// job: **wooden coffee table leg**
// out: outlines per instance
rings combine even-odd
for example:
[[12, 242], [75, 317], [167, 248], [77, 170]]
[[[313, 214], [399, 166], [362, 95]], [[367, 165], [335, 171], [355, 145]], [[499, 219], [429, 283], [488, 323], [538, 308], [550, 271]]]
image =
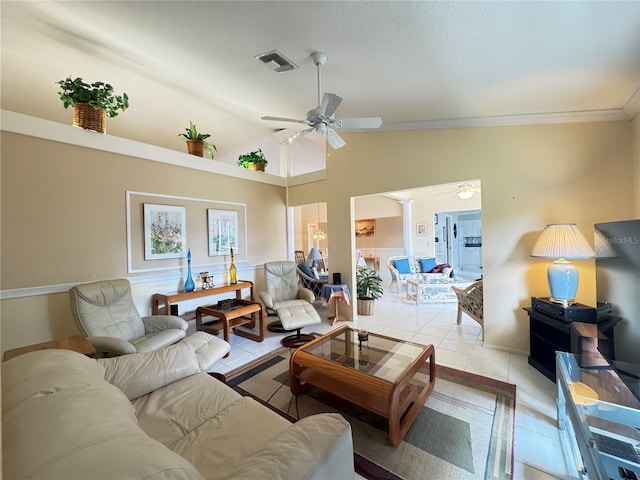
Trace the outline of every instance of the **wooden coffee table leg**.
[[[436, 375], [435, 366], [435, 351], [433, 345], [429, 345], [429, 347], [412, 368], [405, 373], [403, 380], [400, 381], [390, 393], [388, 406], [389, 436], [391, 444], [395, 447], [399, 445], [422, 409], [426, 400], [432, 391], [434, 387]], [[411, 380], [426, 361], [429, 360], [429, 381], [422, 388], [410, 385]], [[401, 394], [408, 385], [413, 389], [408, 397], [414, 402], [410, 409], [405, 413], [403, 408], [401, 408]]]

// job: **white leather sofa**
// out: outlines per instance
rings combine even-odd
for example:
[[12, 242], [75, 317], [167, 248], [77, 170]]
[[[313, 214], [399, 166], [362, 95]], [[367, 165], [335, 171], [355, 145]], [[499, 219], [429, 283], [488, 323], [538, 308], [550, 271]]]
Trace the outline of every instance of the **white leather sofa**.
[[345, 479], [354, 477], [353, 451], [350, 425], [341, 415], [323, 414], [305, 418], [294, 424], [249, 397], [243, 397], [229, 387], [200, 370], [194, 347], [183, 342], [152, 352], [95, 360], [69, 350], [42, 350], [21, 355], [2, 364], [2, 415], [3, 473], [5, 479], [80, 479], [84, 480], [123, 479], [167, 480], [172, 479]]
[[[399, 294], [402, 285], [406, 285], [407, 280], [425, 280], [450, 277], [453, 271], [449, 265], [442, 267], [445, 263], [435, 257], [421, 256], [392, 256], [387, 259], [387, 266], [391, 274], [391, 279], [390, 288], [395, 284]], [[432, 273], [431, 269], [440, 267], [441, 271]]]

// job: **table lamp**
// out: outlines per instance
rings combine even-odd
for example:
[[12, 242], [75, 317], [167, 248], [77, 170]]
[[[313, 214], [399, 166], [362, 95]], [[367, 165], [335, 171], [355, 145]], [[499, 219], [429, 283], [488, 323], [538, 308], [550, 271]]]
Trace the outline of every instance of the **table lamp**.
[[307, 258], [307, 260], [311, 260], [312, 262], [312, 266], [313, 268], [317, 268], [318, 264], [317, 265], [317, 260], [324, 258], [323, 257], [321, 253], [317, 248], [313, 247], [312, 247]]
[[561, 304], [565, 307], [574, 303], [579, 281], [578, 269], [566, 259], [582, 259], [595, 257], [594, 252], [575, 224], [551, 224], [546, 226], [535, 244], [531, 253], [531, 257], [550, 258], [557, 258], [547, 269], [548, 282], [551, 295], [550, 301]]

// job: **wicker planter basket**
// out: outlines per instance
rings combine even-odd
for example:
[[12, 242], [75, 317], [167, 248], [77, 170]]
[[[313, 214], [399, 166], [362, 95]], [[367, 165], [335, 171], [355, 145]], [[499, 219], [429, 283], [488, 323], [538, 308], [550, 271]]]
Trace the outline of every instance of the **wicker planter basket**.
[[73, 126], [101, 133], [106, 133], [106, 110], [99, 110], [95, 109], [87, 103], [76, 103], [74, 107], [74, 111]]
[[265, 170], [265, 165], [262, 163], [257, 163], [259, 164], [255, 164], [255, 170], [264, 172]]
[[188, 140], [186, 141], [189, 154], [197, 156], [202, 157], [204, 156], [205, 142], [197, 140]]
[[372, 315], [373, 313], [374, 299], [357, 299], [357, 311], [358, 315]]

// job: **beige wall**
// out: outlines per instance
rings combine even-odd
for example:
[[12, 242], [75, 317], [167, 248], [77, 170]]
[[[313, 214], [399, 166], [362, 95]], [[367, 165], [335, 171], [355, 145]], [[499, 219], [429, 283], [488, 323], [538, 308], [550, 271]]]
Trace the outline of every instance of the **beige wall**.
[[[290, 206], [327, 201], [331, 267], [349, 281], [353, 258], [351, 197], [453, 182], [463, 178], [480, 178], [482, 185], [483, 257], [485, 280], [486, 343], [513, 350], [528, 351], [528, 320], [521, 307], [528, 305], [530, 295], [548, 296], [545, 278], [546, 261], [528, 257], [531, 247], [545, 224], [565, 221], [576, 222], [588, 238], [592, 223], [638, 217], [640, 120], [617, 122], [346, 134], [347, 146], [332, 152], [328, 159], [328, 179], [289, 189]], [[125, 202], [126, 190], [247, 203], [248, 263], [238, 266], [247, 279], [261, 282], [261, 273], [255, 266], [269, 260], [286, 258], [285, 190], [280, 187], [10, 133], [2, 132], [2, 186], [1, 291], [34, 290], [30, 296], [4, 297], [0, 306], [2, 350], [75, 333], [65, 292], [68, 284], [107, 278], [127, 277]], [[180, 273], [173, 278], [133, 278], [134, 298], [144, 314], [153, 291], [167, 291], [179, 284]], [[593, 265], [591, 261], [577, 261], [582, 276], [578, 301], [592, 304], [595, 297]], [[38, 290], [58, 287], [61, 293], [38, 294]]]
[[[289, 200], [292, 205], [324, 200], [328, 202], [328, 216], [331, 233], [329, 247], [332, 252], [332, 270], [341, 271], [344, 279], [353, 281], [351, 256], [352, 232], [351, 197], [452, 182], [464, 178], [479, 178], [482, 183], [483, 267], [485, 281], [485, 340], [487, 344], [510, 350], [528, 351], [528, 318], [522, 308], [530, 304], [530, 296], [548, 296], [545, 273], [548, 260], [528, 257], [533, 244], [546, 224], [556, 222], [575, 222], [588, 239], [594, 223], [634, 218], [633, 195], [638, 181], [633, 178], [631, 121], [573, 124], [450, 129], [422, 131], [359, 133], [345, 134], [346, 147], [332, 152], [328, 159], [328, 180], [289, 189]], [[594, 270], [592, 260], [575, 261], [581, 273], [578, 301], [592, 305], [595, 300]]]
[[[246, 204], [247, 228], [247, 260], [237, 264], [240, 278], [262, 282], [261, 265], [266, 261], [287, 258], [285, 188], [141, 159], [2, 131], [1, 184], [1, 288], [4, 293], [1, 308], [1, 350], [74, 334], [76, 330], [71, 317], [66, 289], [72, 284], [110, 278], [131, 278], [136, 302], [142, 314], [149, 313], [151, 294], [157, 291], [175, 291], [184, 281], [184, 270], [178, 269], [148, 273], [128, 274], [127, 268], [126, 191], [133, 191]], [[192, 249], [194, 274], [207, 269], [220, 284], [227, 267], [206, 253], [206, 238], [190, 238], [201, 247]], [[61, 293], [38, 294], [38, 289], [48, 292], [58, 289]], [[18, 291], [17, 298], [5, 295]]]

